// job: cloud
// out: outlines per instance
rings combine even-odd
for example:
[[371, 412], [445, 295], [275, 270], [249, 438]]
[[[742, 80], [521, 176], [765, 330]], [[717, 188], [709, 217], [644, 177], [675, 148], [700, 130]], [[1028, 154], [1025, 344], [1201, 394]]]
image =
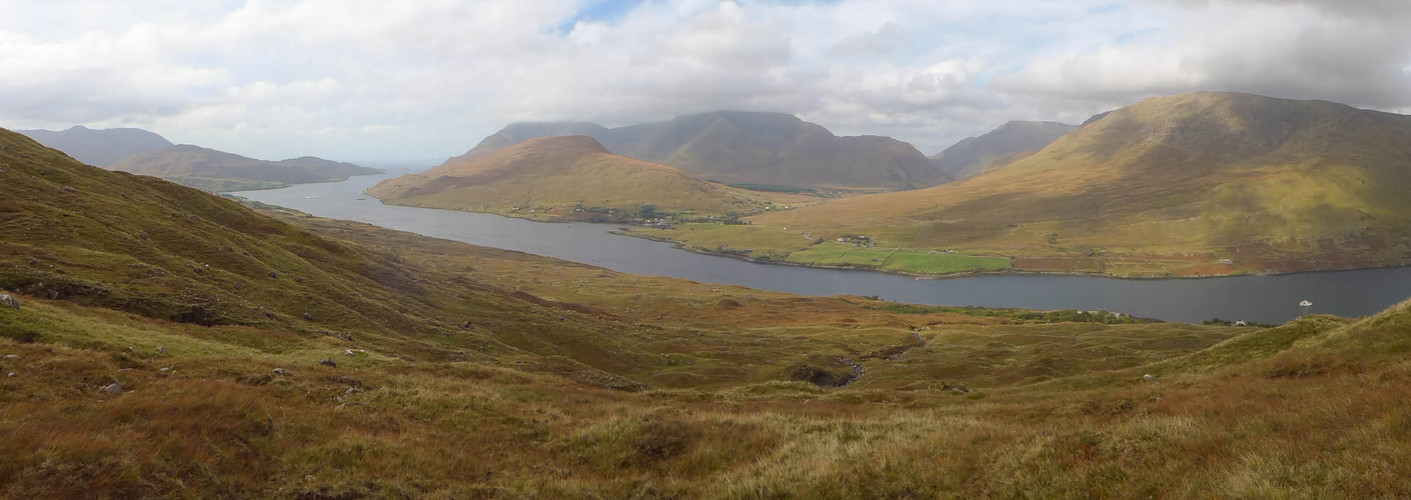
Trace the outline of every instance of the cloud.
[[142, 126], [176, 139], [269, 159], [312, 154], [344, 159], [423, 158], [458, 154], [509, 121], [592, 120], [618, 126], [717, 108], [791, 112], [845, 134], [893, 134], [929, 154], [1012, 119], [1051, 119], [1073, 122], [1144, 97], [1191, 90], [1237, 90], [1288, 97], [1328, 99], [1387, 110], [1410, 108], [1411, 4], [1397, 0], [1076, 0], [1069, 2], [1017, 0], [775, 2], [771, 0], [663, 0], [620, 5], [601, 16], [602, 6], [579, 0], [387, 1], [359, 0], [87, 1], [39, 2], [0, 0], [0, 123], [7, 127]]

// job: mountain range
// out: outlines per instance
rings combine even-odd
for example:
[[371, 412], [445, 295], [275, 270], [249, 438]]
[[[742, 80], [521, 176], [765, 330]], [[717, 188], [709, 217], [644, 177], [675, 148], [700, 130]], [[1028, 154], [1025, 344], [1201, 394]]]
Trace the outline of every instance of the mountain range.
[[953, 180], [962, 180], [979, 174], [992, 165], [1010, 163], [1039, 150], [1066, 134], [1075, 130], [1077, 126], [1054, 122], [1026, 121], [1010, 121], [983, 135], [964, 139], [931, 158], [944, 175]]
[[466, 154], [452, 159], [451, 163], [471, 160], [526, 140], [543, 136], [584, 135], [594, 137], [612, 153], [671, 166], [706, 179], [735, 184], [751, 184], [817, 188], [870, 189], [907, 189], [937, 185], [948, 179], [922, 154], [909, 144], [886, 137], [874, 136], [838, 137], [822, 127], [788, 114], [758, 112], [718, 111], [678, 117], [667, 121], [608, 128], [593, 123], [524, 123], [512, 124], [484, 139]]
[[303, 157], [278, 161], [265, 161], [192, 145], [177, 145], [166, 148], [135, 154], [109, 166], [110, 169], [153, 176], [212, 191], [232, 191], [281, 187], [291, 184], [342, 181], [352, 176], [378, 174], [381, 170], [313, 157]]
[[1018, 269], [1094, 272], [1125, 275], [1218, 274], [1395, 265], [1411, 259], [1411, 146], [1411, 117], [1355, 108], [1331, 102], [1290, 100], [1235, 93], [1201, 92], [1148, 99], [1097, 117], [1039, 151], [966, 180], [926, 189], [837, 199], [821, 205], [755, 217], [756, 224], [811, 230], [814, 235], [833, 237], [864, 233], [883, 245], [910, 248], [962, 248], [987, 254], [1014, 257]]
[[673, 167], [613, 154], [589, 135], [536, 137], [471, 159], [459, 158], [422, 174], [410, 174], [382, 182], [367, 191], [387, 203], [437, 208], [460, 209], [541, 218], [571, 219], [575, 218], [622, 219], [657, 212], [700, 216], [763, 211], [774, 200], [803, 201], [804, 196], [750, 191], [700, 179]]
[[48, 147], [59, 150], [84, 163], [102, 167], [106, 167], [134, 154], [156, 150], [173, 146], [171, 142], [159, 135], [145, 130], [133, 128], [120, 128], [97, 130], [87, 128], [83, 126], [75, 126], [62, 131], [36, 130], [21, 130], [17, 131]]
[[278, 161], [265, 161], [192, 145], [176, 145], [159, 135], [145, 130], [132, 128], [101, 129], [97, 130], [76, 126], [61, 132], [42, 130], [17, 131], [46, 146], [62, 151], [81, 162], [110, 169], [155, 176], [212, 191], [230, 191], [279, 187], [300, 183], [340, 181], [352, 176], [382, 173], [381, 170], [308, 156]]

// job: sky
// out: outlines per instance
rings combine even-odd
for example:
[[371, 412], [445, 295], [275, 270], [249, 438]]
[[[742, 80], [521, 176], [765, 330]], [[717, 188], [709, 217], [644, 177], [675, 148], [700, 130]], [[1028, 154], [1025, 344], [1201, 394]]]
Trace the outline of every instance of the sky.
[[0, 0], [0, 128], [139, 127], [171, 139], [270, 160], [307, 155], [367, 163], [422, 162], [461, 154], [509, 122], [526, 121], [592, 121], [613, 127], [720, 109], [791, 113], [843, 135], [887, 135], [909, 142], [928, 155], [1011, 120], [1052, 120], [1078, 124], [1093, 114], [1154, 96], [1200, 90], [1238, 91], [1295, 99], [1323, 99], [1392, 112], [1411, 113], [1411, 2], [1403, 0], [900, 0], [896, 1], [544, 0]]

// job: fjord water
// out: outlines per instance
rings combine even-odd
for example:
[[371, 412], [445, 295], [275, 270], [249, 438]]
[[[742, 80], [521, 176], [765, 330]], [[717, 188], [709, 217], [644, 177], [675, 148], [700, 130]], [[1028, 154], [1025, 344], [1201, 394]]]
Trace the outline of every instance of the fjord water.
[[[1108, 310], [1169, 321], [1198, 322], [1213, 318], [1280, 323], [1308, 314], [1321, 313], [1352, 317], [1374, 314], [1411, 296], [1411, 267], [1196, 279], [1143, 280], [1066, 276], [997, 275], [950, 279], [922, 279], [871, 272], [760, 264], [682, 251], [671, 244], [612, 234], [615, 225], [579, 223], [541, 223], [486, 214], [386, 205], [362, 192], [389, 175], [359, 176], [343, 182], [299, 185], [282, 189], [232, 193], [259, 202], [288, 207], [323, 217], [353, 220], [435, 237], [559, 258], [634, 274], [666, 276], [816, 296], [851, 294], [917, 304], [1054, 309]], [[1314, 302], [1312, 307], [1299, 307], [1301, 299]]]

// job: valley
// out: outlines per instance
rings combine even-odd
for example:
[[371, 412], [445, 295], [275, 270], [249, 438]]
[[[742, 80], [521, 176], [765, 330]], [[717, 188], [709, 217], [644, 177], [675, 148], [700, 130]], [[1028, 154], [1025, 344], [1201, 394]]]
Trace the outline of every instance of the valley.
[[0, 22], [0, 499], [456, 500], [1411, 499], [1411, 29], [1411, 2], [735, 0], [335, 2], [330, 1], [114, 2], [5, 2]]
[[[252, 209], [168, 182], [89, 168], [7, 134], [0, 160], [5, 172], [0, 281], [18, 307], [0, 307], [0, 369], [13, 374], [0, 380], [0, 494], [28, 497], [186, 494], [244, 496], [595, 496], [912, 495], [1069, 494], [1140, 491], [1318, 494], [1346, 490], [1387, 493], [1411, 464], [1391, 449], [1405, 444], [1403, 395], [1411, 376], [1403, 362], [1405, 303], [1363, 321], [1313, 315], [1275, 328], [1156, 323], [1113, 314], [915, 306], [854, 296], [812, 297], [620, 273], [528, 254], [473, 246], [355, 223]], [[1290, 475], [1274, 463], [1319, 463], [1313, 474]], [[103, 223], [120, 206], [125, 220]], [[65, 221], [39, 232], [40, 221]]]
[[[1329, 102], [1283, 100], [1243, 94], [1204, 92], [1149, 99], [1099, 117], [1031, 155], [967, 179], [930, 188], [837, 199], [811, 207], [756, 216], [748, 220], [771, 238], [731, 239], [728, 228], [643, 232], [703, 251], [719, 249], [751, 256], [805, 263], [840, 248], [813, 251], [804, 234], [819, 242], [867, 235], [869, 245], [936, 255], [932, 251], [1006, 259], [1017, 272], [1078, 273], [1125, 277], [1174, 277], [1272, 273], [1393, 266], [1411, 264], [1410, 212], [1402, 193], [1411, 181], [1406, 167], [1411, 124], [1405, 116], [1361, 110]], [[973, 259], [970, 266], [931, 265], [946, 272], [983, 272], [993, 270]], [[895, 269], [903, 264], [870, 259], [845, 265], [877, 270]], [[839, 259], [822, 259], [827, 266]]]

